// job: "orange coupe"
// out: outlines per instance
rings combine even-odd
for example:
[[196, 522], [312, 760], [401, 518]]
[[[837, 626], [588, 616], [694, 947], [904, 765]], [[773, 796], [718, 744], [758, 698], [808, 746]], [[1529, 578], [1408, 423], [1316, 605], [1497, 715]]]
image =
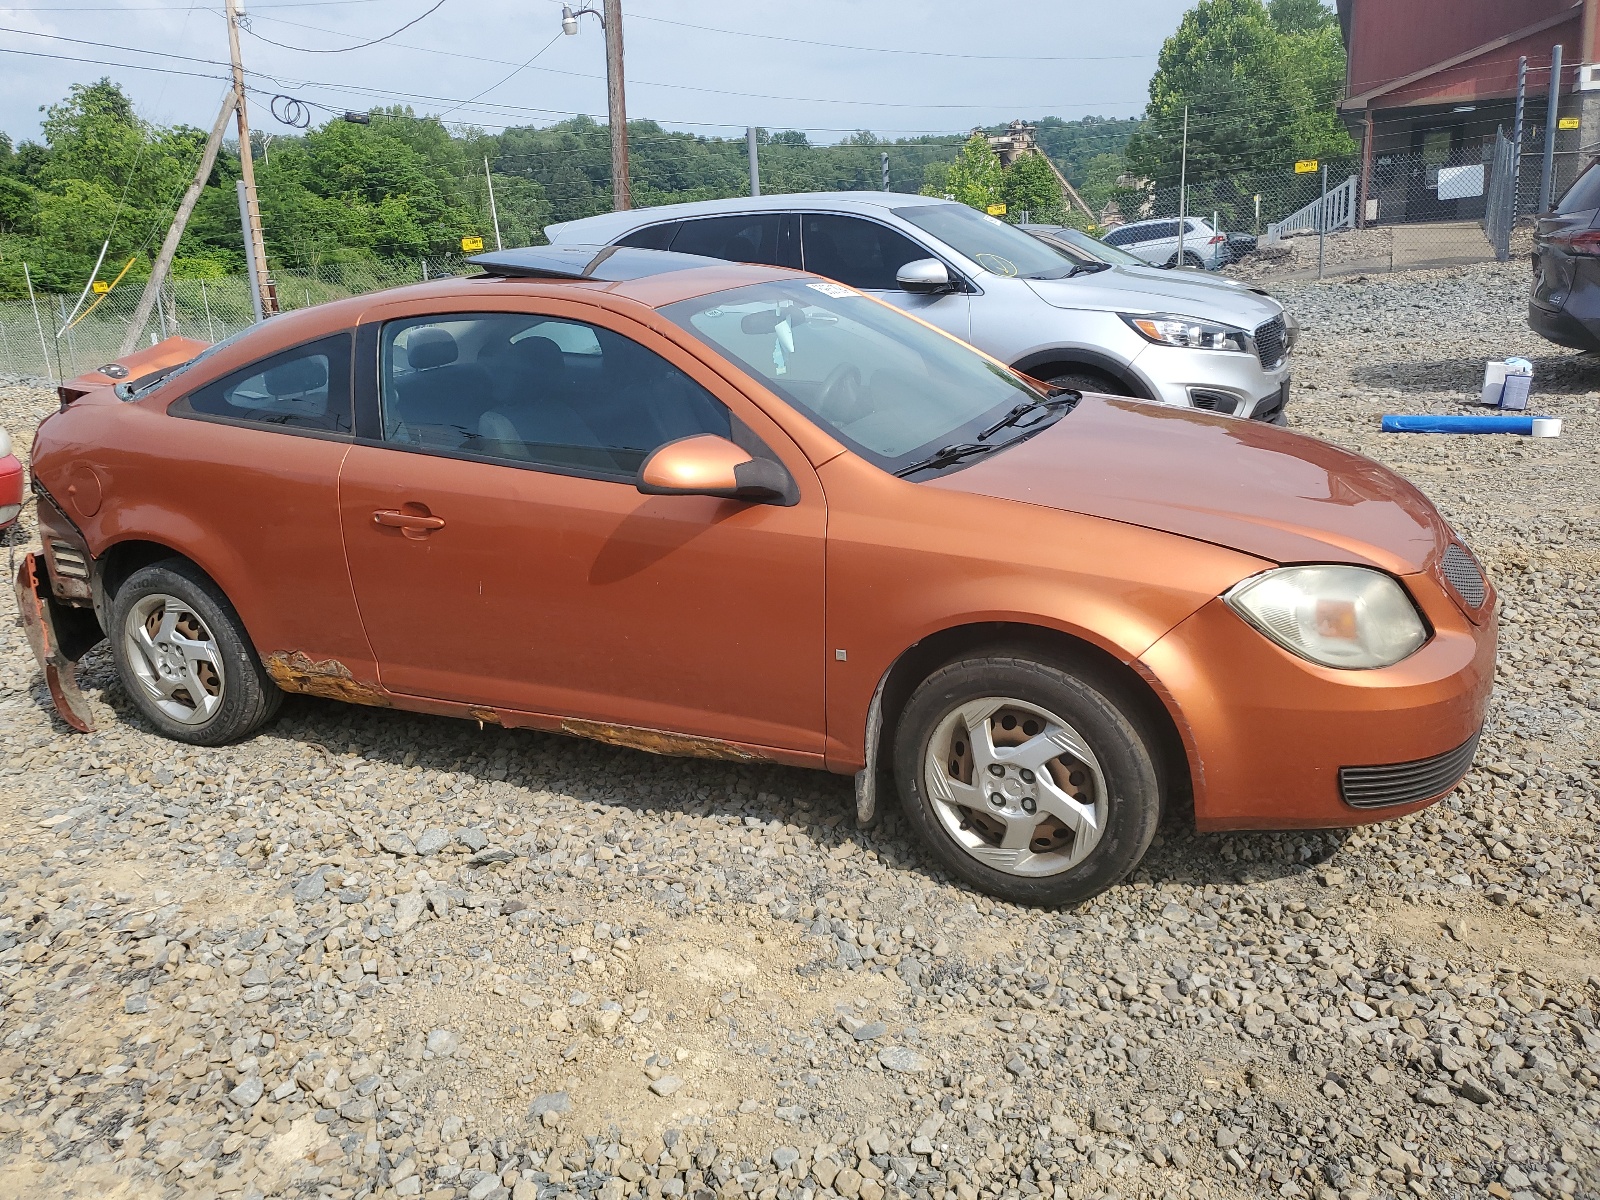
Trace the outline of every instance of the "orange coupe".
[[1165, 803], [1190, 798], [1201, 830], [1347, 826], [1415, 811], [1450, 791], [1470, 767], [1495, 669], [1495, 594], [1471, 553], [1417, 489], [1372, 461], [1276, 427], [1119, 398], [1048, 389], [890, 306], [813, 275], [644, 250], [546, 247], [483, 256], [483, 276], [432, 282], [285, 314], [211, 347], [171, 340], [71, 382], [36, 435], [32, 469], [44, 549], [24, 561], [16, 583], [33, 643], [65, 720], [90, 727], [73, 664], [103, 637], [143, 718], [170, 738], [209, 746], [250, 735], [289, 691], [564, 733], [662, 753], [783, 762], [853, 775], [864, 821], [890, 785], [935, 857], [978, 888], [1041, 905], [1078, 901], [1122, 879], [1146, 851]]

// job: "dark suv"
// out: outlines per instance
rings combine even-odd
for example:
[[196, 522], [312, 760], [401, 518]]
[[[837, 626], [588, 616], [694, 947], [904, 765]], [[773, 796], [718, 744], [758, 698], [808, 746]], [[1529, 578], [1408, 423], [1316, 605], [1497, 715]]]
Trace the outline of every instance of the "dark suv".
[[1599, 162], [1591, 164], [1571, 185], [1552, 211], [1538, 218], [1533, 257], [1533, 285], [1529, 308], [1529, 327], [1553, 343], [1587, 351], [1600, 351], [1600, 168]]

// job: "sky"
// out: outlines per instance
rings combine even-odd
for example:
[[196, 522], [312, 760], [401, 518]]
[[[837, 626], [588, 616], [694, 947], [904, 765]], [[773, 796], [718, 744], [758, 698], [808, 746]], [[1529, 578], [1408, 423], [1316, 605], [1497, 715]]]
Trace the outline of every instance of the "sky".
[[[628, 116], [711, 136], [738, 136], [746, 125], [806, 130], [814, 142], [829, 142], [859, 128], [885, 135], [958, 132], [1019, 117], [1136, 116], [1142, 109], [1157, 53], [1192, 0], [1121, 0], [1109, 7], [1072, 0], [623, 0]], [[562, 36], [560, 0], [442, 0], [377, 0], [262, 0], [249, 5], [240, 47], [251, 87], [251, 124], [265, 133], [290, 133], [269, 111], [273, 92], [306, 101], [314, 124], [334, 113], [400, 103], [483, 128], [550, 123], [583, 112], [604, 120], [606, 105], [604, 43], [599, 20], [584, 15], [577, 36]], [[222, 0], [21, 0], [0, 6], [0, 126], [16, 141], [39, 137], [40, 108], [63, 98], [70, 84], [109, 76], [123, 85], [141, 116], [158, 123], [210, 127], [226, 89], [228, 50]], [[387, 42], [351, 48], [392, 33]]]

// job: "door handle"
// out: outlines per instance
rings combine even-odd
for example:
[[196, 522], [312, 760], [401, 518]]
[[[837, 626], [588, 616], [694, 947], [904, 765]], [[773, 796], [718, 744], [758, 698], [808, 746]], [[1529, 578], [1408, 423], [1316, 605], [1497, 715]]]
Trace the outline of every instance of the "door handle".
[[404, 536], [415, 539], [426, 537], [432, 532], [445, 527], [445, 521], [424, 511], [420, 512], [397, 510], [378, 510], [373, 513], [374, 523], [379, 526], [399, 529]]

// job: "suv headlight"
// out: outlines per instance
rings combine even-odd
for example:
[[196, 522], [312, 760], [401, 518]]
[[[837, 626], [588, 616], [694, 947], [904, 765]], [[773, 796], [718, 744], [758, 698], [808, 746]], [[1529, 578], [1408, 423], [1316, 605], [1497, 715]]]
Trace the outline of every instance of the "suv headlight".
[[1147, 340], [1156, 344], [1194, 349], [1249, 351], [1248, 331], [1221, 323], [1181, 315], [1159, 314], [1150, 315], [1118, 314], [1128, 325]]
[[1226, 603], [1252, 626], [1285, 649], [1313, 663], [1336, 668], [1363, 669], [1385, 667], [1403, 660], [1428, 640], [1427, 628], [1405, 589], [1389, 575], [1352, 565], [1293, 566], [1271, 570], [1242, 581], [1222, 596]]

